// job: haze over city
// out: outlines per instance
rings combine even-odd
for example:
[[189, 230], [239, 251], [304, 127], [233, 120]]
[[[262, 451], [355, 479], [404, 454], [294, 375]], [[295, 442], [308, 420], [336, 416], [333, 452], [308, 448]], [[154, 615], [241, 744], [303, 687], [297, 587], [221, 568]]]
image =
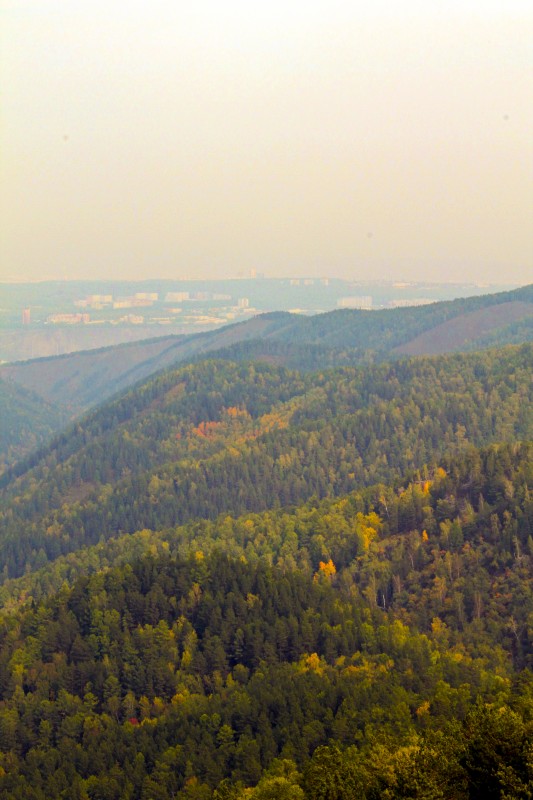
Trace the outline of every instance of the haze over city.
[[76, 0], [8, 0], [2, 4], [2, 216], [0, 280], [59, 278], [131, 279], [235, 276], [255, 269], [270, 276], [298, 275], [419, 280], [524, 283], [531, 282], [533, 197], [532, 8], [524, 2], [401, 3], [303, 2], [256, 4], [241, 2], [111, 2]]

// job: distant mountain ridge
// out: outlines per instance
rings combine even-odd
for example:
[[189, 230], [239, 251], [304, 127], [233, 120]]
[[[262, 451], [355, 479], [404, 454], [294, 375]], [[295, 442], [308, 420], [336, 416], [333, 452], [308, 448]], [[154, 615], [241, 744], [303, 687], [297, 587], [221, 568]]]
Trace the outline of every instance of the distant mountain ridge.
[[256, 357], [275, 357], [276, 362], [303, 366], [310, 369], [380, 360], [405, 354], [412, 355], [435, 354], [465, 349], [475, 349], [477, 341], [482, 346], [500, 346], [509, 342], [516, 343], [533, 340], [533, 284], [512, 291], [435, 303], [430, 305], [369, 312], [345, 309], [309, 317], [283, 312], [268, 313], [214, 331], [186, 336], [170, 336], [95, 350], [0, 366], [0, 377], [15, 382], [40, 395], [50, 402], [64, 406], [73, 414], [77, 414], [124, 390], [159, 370], [228, 348], [233, 348], [233, 357], [238, 357], [238, 345], [255, 339], [254, 352]]

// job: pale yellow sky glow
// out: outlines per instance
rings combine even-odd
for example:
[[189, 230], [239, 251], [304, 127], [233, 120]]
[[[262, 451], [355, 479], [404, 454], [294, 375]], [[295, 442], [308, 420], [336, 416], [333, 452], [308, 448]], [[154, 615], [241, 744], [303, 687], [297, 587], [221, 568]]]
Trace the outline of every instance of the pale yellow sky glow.
[[410, 2], [290, 2], [201, 1], [4, 0], [1, 4], [1, 279], [75, 278], [226, 277], [255, 268], [269, 275], [329, 275], [358, 278], [460, 280], [526, 283], [533, 281], [533, 7], [530, 2]]

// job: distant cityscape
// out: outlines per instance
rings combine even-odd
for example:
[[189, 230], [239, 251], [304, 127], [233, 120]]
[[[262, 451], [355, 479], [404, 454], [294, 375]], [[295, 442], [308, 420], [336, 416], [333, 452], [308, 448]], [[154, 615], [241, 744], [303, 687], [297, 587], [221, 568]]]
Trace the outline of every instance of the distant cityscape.
[[[146, 322], [152, 324], [170, 325], [178, 321], [186, 325], [207, 327], [232, 322], [239, 318], [257, 314], [259, 309], [250, 305], [249, 297], [239, 297], [233, 305], [231, 295], [220, 293], [179, 291], [181, 292], [167, 292], [161, 302], [158, 293], [136, 293], [132, 296], [116, 299], [111, 295], [91, 295], [74, 301], [74, 307], [99, 311], [106, 310], [151, 308], [163, 306], [166, 314], [154, 316], [135, 313], [130, 313], [116, 317], [92, 319], [90, 313], [54, 313], [47, 316], [46, 323], [53, 324], [115, 324], [142, 325]], [[373, 310], [373, 298], [369, 295], [338, 297], [336, 304], [338, 308]], [[434, 301], [430, 298], [414, 298], [389, 300], [386, 307], [392, 308], [425, 305]], [[210, 301], [229, 303], [204, 313], [203, 308], [194, 308], [193, 303], [204, 304]], [[22, 312], [23, 325], [31, 325], [31, 308], [25, 308]], [[312, 313], [312, 310], [297, 308], [289, 310], [293, 313]], [[183, 303], [185, 306], [175, 307], [173, 303]], [[312, 285], [311, 281], [305, 281], [303, 285]], [[300, 285], [295, 280], [291, 285]]]
[[[67, 312], [50, 314], [45, 321], [49, 324], [114, 324], [139, 325], [148, 324], [171, 325], [177, 322], [186, 326], [201, 326], [205, 328], [231, 322], [238, 318], [259, 313], [255, 307], [250, 306], [249, 297], [238, 297], [234, 303], [231, 294], [205, 291], [169, 291], [161, 295], [157, 292], [137, 292], [129, 296], [114, 296], [110, 294], [90, 294], [83, 298], [74, 300], [73, 304], [76, 308], [102, 312], [108, 311], [111, 313], [95, 318], [89, 312], [77, 313]], [[130, 313], [117, 315], [111, 312], [130, 310], [147, 309], [145, 313]], [[30, 309], [23, 309], [24, 324], [30, 324]], [[216, 308], [205, 308], [211, 302], [218, 304]], [[184, 305], [176, 306], [176, 302]]]
[[[43, 316], [40, 304], [21, 308], [21, 321], [23, 326], [42, 325], [169, 325], [207, 329], [232, 322], [267, 311], [286, 310], [292, 313], [312, 314], [335, 309], [354, 309], [367, 310], [425, 305], [443, 299], [442, 285], [431, 286], [432, 296], [405, 296], [405, 290], [411, 288], [419, 290], [420, 284], [403, 283], [379, 284], [377, 297], [373, 294], [344, 294], [340, 292], [357, 286], [343, 281], [332, 281], [328, 278], [291, 278], [284, 281], [269, 281], [252, 273], [250, 283], [262, 283], [263, 295], [260, 307], [253, 296], [240, 296], [238, 291], [219, 291], [207, 288], [191, 290], [137, 291], [130, 294], [120, 293], [91, 293], [73, 298], [68, 303], [58, 296], [56, 304], [62, 306]], [[269, 303], [268, 291], [276, 284], [286, 285], [286, 296], [298, 301], [297, 305], [288, 307], [271, 298]], [[319, 288], [330, 290], [327, 294], [309, 296], [309, 288]], [[231, 281], [213, 282], [206, 281], [205, 285], [227, 283]]]
[[515, 287], [490, 285], [343, 280], [329, 277], [313, 278], [268, 278], [252, 269], [247, 277], [215, 280], [84, 281], [52, 281], [0, 284], [0, 327], [2, 334], [0, 345], [0, 362], [41, 357], [142, 339], [205, 332], [267, 312], [286, 312], [308, 315], [337, 310], [358, 309], [365, 312], [424, 305], [438, 301], [470, 296]]

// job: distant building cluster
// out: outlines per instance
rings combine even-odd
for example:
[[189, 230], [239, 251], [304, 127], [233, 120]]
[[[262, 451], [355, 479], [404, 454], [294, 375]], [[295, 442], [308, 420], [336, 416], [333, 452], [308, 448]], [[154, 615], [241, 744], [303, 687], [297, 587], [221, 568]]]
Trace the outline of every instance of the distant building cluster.
[[73, 302], [75, 306], [81, 308], [86, 308], [101, 309], [112, 303], [113, 299], [112, 295], [94, 294]]
[[218, 301], [231, 301], [231, 294], [214, 293], [206, 291], [190, 292], [186, 291], [166, 292], [164, 303], [184, 302], [191, 301], [191, 302], [198, 301], [203, 302], [211, 300]]
[[179, 303], [190, 300], [190, 292], [180, 291], [178, 292], [167, 292], [165, 296], [165, 303], [172, 303], [176, 302]]
[[57, 314], [52, 314], [47, 317], [47, 322], [51, 324], [86, 324], [90, 322], [90, 315], [87, 313], [55, 313]]
[[144, 324], [144, 316], [132, 314], [129, 314], [119, 318], [118, 322], [127, 324], [140, 325]]
[[133, 297], [136, 300], [155, 302], [159, 300], [159, 294], [157, 293], [139, 292], [141, 293], [135, 293]]
[[89, 295], [84, 298], [74, 301], [74, 305], [79, 308], [90, 308], [96, 310], [101, 310], [107, 307], [118, 309], [140, 307], [148, 307], [159, 300], [159, 293], [140, 292], [128, 297], [115, 299], [111, 294], [95, 294]]
[[121, 299], [113, 302], [112, 307], [115, 309], [125, 309], [130, 308], [149, 307], [153, 306], [155, 301], [148, 299], [138, 297], [134, 296], [129, 298]]
[[[72, 314], [67, 313], [53, 314], [48, 317], [48, 322], [56, 324], [75, 324], [89, 321], [89, 315], [81, 310], [104, 311], [106, 316], [99, 315], [91, 324], [160, 325], [179, 324], [185, 326], [197, 326], [210, 327], [230, 322], [241, 316], [257, 313], [257, 309], [251, 307], [249, 297], [239, 297], [235, 301], [229, 293], [202, 290], [194, 291], [178, 291], [167, 291], [161, 295], [156, 292], [137, 292], [129, 296], [114, 296], [110, 294], [91, 294], [74, 301], [74, 305], [81, 312]], [[134, 313], [139, 309], [153, 308], [149, 316]], [[23, 317], [23, 324], [29, 324], [29, 309], [27, 317]], [[133, 311], [119, 316], [112, 312]], [[211, 302], [216, 305], [208, 307]], [[180, 304], [174, 307], [169, 304]]]

